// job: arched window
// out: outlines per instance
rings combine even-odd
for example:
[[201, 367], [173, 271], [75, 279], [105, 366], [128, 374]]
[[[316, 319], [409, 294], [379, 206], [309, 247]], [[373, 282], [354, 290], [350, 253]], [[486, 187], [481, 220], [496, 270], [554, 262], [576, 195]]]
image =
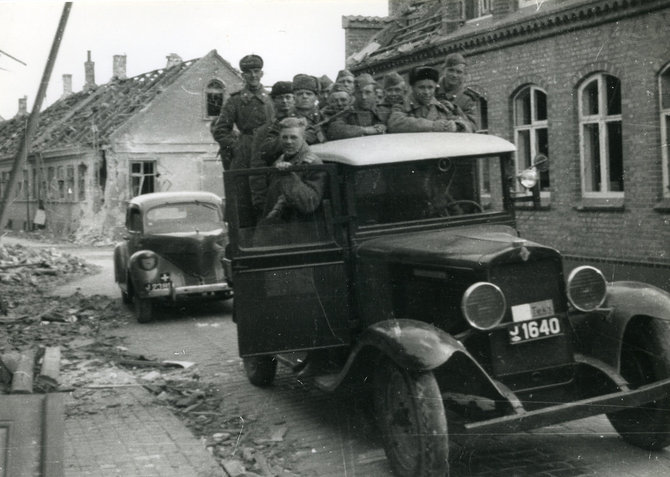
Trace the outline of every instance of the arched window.
[[205, 92], [206, 114], [207, 118], [214, 118], [219, 116], [223, 103], [225, 91], [225, 86], [220, 80], [211, 80], [207, 85]]
[[623, 197], [624, 186], [621, 102], [621, 90], [619, 78], [600, 72], [587, 79], [579, 88], [578, 95], [582, 192], [584, 197]]
[[670, 198], [670, 147], [669, 143], [670, 139], [670, 63], [664, 69], [659, 76], [660, 109], [661, 115], [660, 119], [661, 127], [662, 160], [663, 194], [663, 198]]
[[[549, 157], [548, 139], [547, 95], [543, 90], [533, 85], [524, 86], [513, 98], [514, 130], [515, 143], [517, 148], [516, 159], [516, 170], [520, 172], [532, 166], [533, 159], [540, 153]], [[540, 173], [540, 190], [546, 196], [550, 189], [549, 170]]]

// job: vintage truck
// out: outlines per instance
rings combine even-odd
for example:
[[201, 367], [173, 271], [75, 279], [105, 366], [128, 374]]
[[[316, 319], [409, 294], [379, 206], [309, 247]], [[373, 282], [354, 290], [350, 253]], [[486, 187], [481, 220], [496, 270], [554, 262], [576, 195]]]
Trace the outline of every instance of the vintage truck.
[[[515, 206], [518, 199], [537, 198], [538, 164], [520, 173], [513, 166], [514, 145], [496, 136], [460, 133], [386, 134], [335, 141], [311, 147], [325, 164], [297, 167], [291, 172], [279, 172], [269, 168], [225, 172], [226, 191], [242, 190], [251, 177], [267, 181], [272, 174], [320, 170], [327, 182], [319, 209], [302, 220], [239, 226], [243, 201], [235, 193], [229, 195], [230, 245], [227, 263], [235, 290], [234, 317], [237, 325], [239, 349], [250, 382], [259, 386], [271, 385], [280, 361], [325, 391], [333, 391], [346, 380], [359, 381], [362, 391], [369, 388], [390, 467], [400, 476], [443, 476], [448, 474], [449, 431], [457, 435], [514, 432], [604, 413], [625, 440], [644, 449], [659, 450], [670, 444], [670, 293], [639, 282], [607, 282], [598, 268], [580, 265], [565, 276], [560, 251], [520, 237], [515, 225]], [[518, 191], [518, 179], [530, 190], [527, 196]], [[273, 227], [273, 234], [261, 233], [264, 227]]]

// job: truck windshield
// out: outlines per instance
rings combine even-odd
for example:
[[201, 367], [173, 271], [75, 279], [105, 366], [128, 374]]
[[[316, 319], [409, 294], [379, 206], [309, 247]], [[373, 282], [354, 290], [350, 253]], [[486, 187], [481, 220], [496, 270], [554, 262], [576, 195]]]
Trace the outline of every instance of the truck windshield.
[[360, 226], [410, 221], [444, 217], [481, 214], [502, 211], [503, 205], [500, 180], [492, 179], [500, 176], [499, 158], [485, 158], [477, 159], [437, 159], [396, 164], [387, 164], [365, 167], [356, 171], [354, 179], [356, 202], [356, 214]]
[[214, 231], [224, 227], [220, 208], [213, 204], [198, 202], [191, 203], [167, 204], [152, 208], [146, 213], [145, 220], [145, 231], [152, 234], [195, 232], [195, 231], [206, 232]]

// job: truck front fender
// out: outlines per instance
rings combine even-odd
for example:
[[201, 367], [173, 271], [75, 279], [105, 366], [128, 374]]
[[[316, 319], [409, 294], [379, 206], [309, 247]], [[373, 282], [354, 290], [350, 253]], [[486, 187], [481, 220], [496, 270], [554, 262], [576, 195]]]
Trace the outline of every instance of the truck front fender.
[[629, 281], [621, 281], [608, 284], [607, 297], [602, 311], [581, 315], [571, 318], [581, 349], [583, 353], [598, 359], [619, 370], [622, 341], [627, 328], [632, 319], [641, 316], [663, 320], [670, 321], [670, 293], [654, 286], [639, 282]]

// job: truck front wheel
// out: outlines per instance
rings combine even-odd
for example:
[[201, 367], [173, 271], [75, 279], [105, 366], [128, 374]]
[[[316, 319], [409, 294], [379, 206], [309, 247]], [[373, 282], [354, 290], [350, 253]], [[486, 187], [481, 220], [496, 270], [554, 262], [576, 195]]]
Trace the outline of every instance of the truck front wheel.
[[449, 474], [448, 457], [448, 437], [446, 416], [439, 388], [432, 372], [413, 372], [402, 369], [387, 359], [377, 368], [374, 383], [374, 397], [375, 411], [383, 439], [385, 451], [394, 473], [399, 476], [432, 477], [445, 477]]
[[255, 356], [253, 357], [247, 357], [243, 358], [243, 362], [246, 374], [251, 384], [261, 387], [266, 387], [271, 385], [275, 378], [277, 367], [277, 360], [271, 356]]
[[[655, 319], [650, 319], [634, 323], [625, 333], [621, 355], [621, 375], [635, 388], [656, 381], [670, 377], [670, 323]], [[661, 450], [670, 444], [670, 396], [663, 399], [607, 415], [611, 423], [624, 440], [640, 448], [651, 450]]]

